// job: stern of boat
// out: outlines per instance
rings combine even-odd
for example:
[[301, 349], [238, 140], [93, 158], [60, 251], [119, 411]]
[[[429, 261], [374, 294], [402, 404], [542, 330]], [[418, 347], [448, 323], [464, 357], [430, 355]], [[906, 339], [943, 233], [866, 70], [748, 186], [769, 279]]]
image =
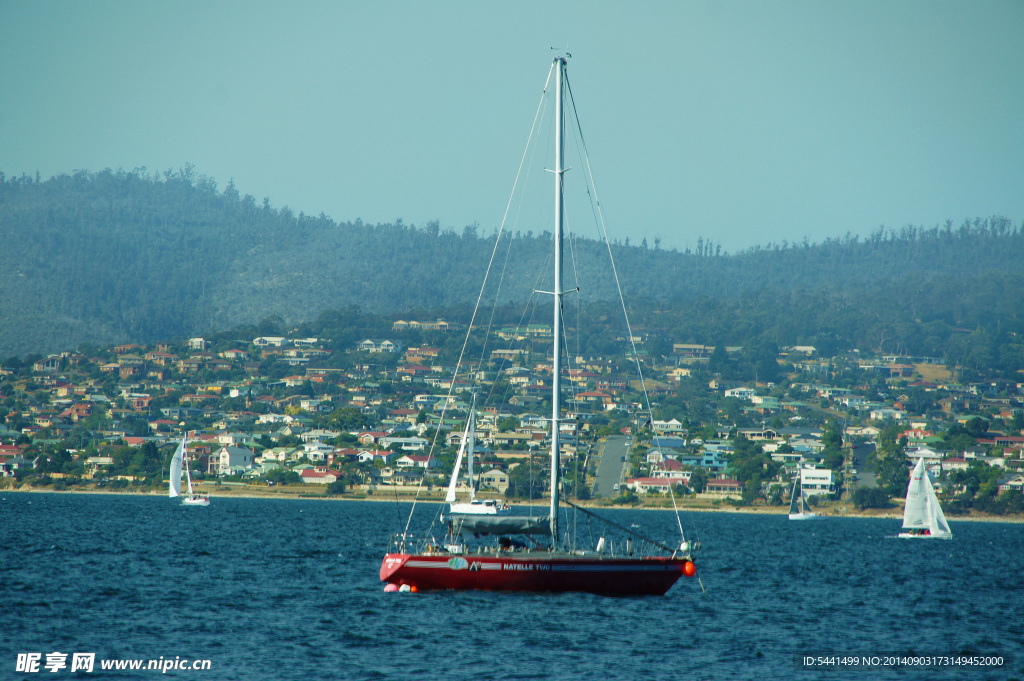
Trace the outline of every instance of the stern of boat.
[[380, 579], [384, 582], [389, 582], [392, 577], [397, 571], [403, 567], [410, 557], [410, 554], [394, 553], [387, 553], [383, 559], [380, 571]]

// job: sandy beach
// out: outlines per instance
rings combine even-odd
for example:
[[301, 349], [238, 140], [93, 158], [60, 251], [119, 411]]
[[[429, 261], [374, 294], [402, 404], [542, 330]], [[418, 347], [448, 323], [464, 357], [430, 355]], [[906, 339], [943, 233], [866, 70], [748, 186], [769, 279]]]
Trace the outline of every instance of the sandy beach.
[[[208, 494], [214, 499], [218, 497], [276, 499], [307, 499], [340, 502], [354, 501], [443, 503], [443, 496], [438, 493], [416, 495], [412, 494], [388, 494], [379, 488], [373, 494], [361, 490], [340, 495], [327, 495], [325, 490], [290, 486], [271, 488], [263, 486], [228, 486], [202, 483], [196, 486], [199, 493]], [[723, 500], [717, 503], [683, 498], [675, 500], [679, 511], [710, 513], [732, 513], [762, 515], [783, 515], [788, 513], [788, 506], [736, 506]], [[855, 509], [850, 502], [834, 501], [815, 506], [814, 511], [827, 517], [902, 519], [902, 508], [896, 505], [887, 509]], [[0, 493], [107, 494], [166, 497], [166, 489], [145, 490], [115, 489], [88, 487], [69, 490], [56, 490], [46, 487], [0, 487]], [[579, 506], [593, 510], [621, 508], [654, 511], [673, 511], [672, 503], [669, 499], [644, 500], [635, 505], [619, 505], [591, 500], [578, 502]], [[990, 522], [1024, 524], [1024, 515], [1018, 514], [999, 516], [971, 512], [969, 515], [947, 516], [952, 521]], [[547, 500], [530, 502], [513, 502], [517, 505], [547, 508]]]

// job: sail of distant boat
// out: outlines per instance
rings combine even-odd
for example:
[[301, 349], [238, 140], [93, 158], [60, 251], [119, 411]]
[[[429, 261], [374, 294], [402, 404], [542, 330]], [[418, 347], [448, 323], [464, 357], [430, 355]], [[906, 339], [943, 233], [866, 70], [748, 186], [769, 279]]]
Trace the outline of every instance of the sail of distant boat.
[[923, 458], [920, 457], [911, 474], [905, 504], [902, 531], [899, 536], [905, 538], [937, 538], [948, 539], [952, 538], [952, 533], [940, 505]]
[[182, 464], [184, 449], [184, 439], [176, 448], [171, 461], [169, 476], [169, 497], [173, 498], [181, 496], [181, 486]]

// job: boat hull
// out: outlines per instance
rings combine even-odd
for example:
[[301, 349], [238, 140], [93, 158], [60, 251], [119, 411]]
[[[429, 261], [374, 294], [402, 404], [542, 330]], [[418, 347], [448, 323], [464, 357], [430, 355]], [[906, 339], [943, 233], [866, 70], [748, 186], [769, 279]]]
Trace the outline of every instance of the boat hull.
[[684, 573], [688, 558], [657, 557], [631, 558], [587, 557], [548, 554], [536, 555], [470, 555], [389, 553], [383, 559], [380, 574], [381, 581], [399, 586], [406, 585], [421, 590], [475, 590], [543, 592], [584, 592], [612, 595], [663, 595]]
[[900, 533], [897, 538], [912, 539], [927, 539], [952, 540], [952, 534], [918, 534]]
[[210, 501], [208, 497], [192, 497], [184, 496], [181, 501], [182, 505], [189, 506], [210, 506]]

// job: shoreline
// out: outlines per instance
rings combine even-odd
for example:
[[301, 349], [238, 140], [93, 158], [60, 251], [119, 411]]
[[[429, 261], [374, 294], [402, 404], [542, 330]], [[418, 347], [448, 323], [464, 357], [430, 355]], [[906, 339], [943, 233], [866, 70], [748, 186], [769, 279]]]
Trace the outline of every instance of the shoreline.
[[[260, 492], [252, 489], [240, 489], [222, 488], [215, 491], [205, 489], [201, 492], [212, 497], [250, 499], [314, 500], [339, 502], [410, 503], [444, 503], [442, 498], [386, 497], [378, 495], [342, 495], [330, 496], [317, 492], [305, 494], [293, 490]], [[788, 506], [771, 506], [737, 507], [724, 503], [718, 506], [693, 505], [677, 502], [679, 511], [710, 513], [732, 513], [752, 515], [788, 515]], [[0, 488], [0, 493], [33, 494], [68, 494], [167, 497], [166, 492], [87, 489], [56, 490], [45, 488]], [[902, 511], [899, 507], [892, 509], [872, 509], [873, 512], [856, 511], [847, 507], [841, 512], [835, 511], [836, 506], [845, 502], [833, 502], [833, 506], [817, 508], [825, 518], [853, 518], [897, 520], [902, 519]], [[1000, 516], [973, 514], [966, 516], [947, 516], [949, 522], [988, 522], [1010, 524], [1024, 524], [1024, 515], [1012, 515]], [[588, 510], [611, 510], [672, 511], [673, 507], [658, 505], [614, 505], [586, 502], [577, 505]], [[547, 502], [519, 502], [514, 505], [547, 507]]]

